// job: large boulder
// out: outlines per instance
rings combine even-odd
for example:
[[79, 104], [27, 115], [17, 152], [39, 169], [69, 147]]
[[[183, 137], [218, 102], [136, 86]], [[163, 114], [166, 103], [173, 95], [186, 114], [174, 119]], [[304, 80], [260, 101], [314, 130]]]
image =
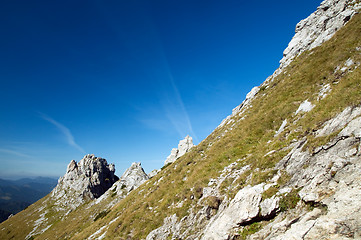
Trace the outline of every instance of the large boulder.
[[[260, 204], [262, 199], [261, 195], [264, 190], [264, 184], [260, 184], [252, 187], [247, 186], [239, 191], [236, 195], [234, 199], [230, 202], [229, 206], [223, 210], [220, 214], [214, 217], [205, 230], [203, 235], [202, 240], [210, 240], [215, 239], [224, 240], [228, 239], [230, 231], [236, 227], [250, 221], [255, 218], [259, 215], [260, 208]], [[274, 210], [272, 209], [270, 212]]]

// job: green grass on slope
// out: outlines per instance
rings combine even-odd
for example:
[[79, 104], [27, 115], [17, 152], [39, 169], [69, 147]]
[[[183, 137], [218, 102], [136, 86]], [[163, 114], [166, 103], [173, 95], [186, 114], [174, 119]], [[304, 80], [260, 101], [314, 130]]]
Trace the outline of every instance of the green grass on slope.
[[[360, 53], [356, 48], [361, 46], [361, 15], [358, 14], [329, 41], [319, 47], [304, 53], [295, 59], [267, 88], [263, 88], [252, 103], [252, 108], [246, 111], [246, 118], [240, 119], [245, 115], [235, 117], [236, 123], [232, 130], [224, 131], [230, 126], [225, 126], [216, 130], [190, 152], [166, 168], [162, 172], [135, 191], [122, 201], [103, 219], [99, 220], [97, 226], [105, 225], [111, 220], [118, 216], [117, 221], [110, 225], [106, 235], [110, 239], [145, 238], [150, 231], [162, 225], [165, 217], [176, 214], [180, 219], [188, 214], [190, 208], [196, 209], [200, 207], [196, 203], [201, 196], [202, 190], [207, 184], [210, 178], [215, 178], [224, 167], [239, 159], [236, 169], [249, 164], [251, 169], [234, 181], [228, 181], [224, 188], [229, 190], [224, 193], [232, 197], [244, 184], [256, 184], [266, 181], [272, 177], [275, 172], [272, 167], [289, 151], [283, 148], [287, 146], [294, 140], [307, 137], [309, 150], [329, 139], [316, 139], [312, 133], [321, 127], [323, 123], [334, 116], [348, 106], [359, 105], [361, 100], [361, 78], [360, 67], [347, 74], [335, 69], [339, 66], [343, 66], [346, 60], [352, 58], [354, 62], [361, 62]], [[302, 102], [307, 99], [317, 106], [310, 112], [306, 113], [294, 114]], [[332, 91], [326, 98], [317, 101], [319, 90], [326, 84], [330, 84]], [[285, 118], [289, 123], [284, 132], [275, 138], [274, 135]], [[82, 239], [94, 232], [94, 226], [90, 226], [75, 238]], [[270, 150], [278, 150], [274, 153], [264, 157]], [[178, 202], [183, 202], [182, 207], [174, 207]], [[218, 137], [225, 133], [223, 137]]]

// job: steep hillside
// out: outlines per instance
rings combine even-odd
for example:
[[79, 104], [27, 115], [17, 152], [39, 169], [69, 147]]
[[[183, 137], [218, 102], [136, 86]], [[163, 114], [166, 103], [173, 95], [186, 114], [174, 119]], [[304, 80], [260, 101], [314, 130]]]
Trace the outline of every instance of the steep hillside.
[[[326, 0], [310, 17], [297, 24], [295, 36], [286, 50], [279, 69], [260, 86], [253, 89], [242, 104], [234, 109], [232, 115], [225, 119], [218, 128], [198, 145], [165, 167], [157, 174], [148, 180], [145, 176], [141, 186], [128, 189], [126, 181], [122, 177], [100, 197], [83, 199], [79, 205], [66, 211], [57, 208], [53, 195], [49, 195], [0, 225], [0, 239], [190, 239], [361, 239], [361, 155], [360, 150], [361, 128], [361, 15], [357, 13], [361, 6], [360, 1]], [[142, 175], [142, 170], [134, 165], [137, 172]]]

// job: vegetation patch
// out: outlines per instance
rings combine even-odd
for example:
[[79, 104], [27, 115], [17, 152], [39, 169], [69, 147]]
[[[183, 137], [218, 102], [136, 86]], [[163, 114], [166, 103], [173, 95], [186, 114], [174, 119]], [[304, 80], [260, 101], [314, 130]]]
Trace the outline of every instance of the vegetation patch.
[[259, 170], [252, 173], [252, 176], [250, 181], [251, 185], [256, 185], [265, 182], [274, 176], [277, 172], [277, 170], [273, 169], [268, 169], [263, 171]]
[[266, 199], [273, 197], [279, 190], [280, 185], [279, 187], [279, 185], [274, 185], [276, 186], [272, 186], [262, 193], [262, 198], [263, 200]]
[[161, 166], [161, 170], [162, 170], [166, 169], [170, 164], [171, 166], [171, 163], [168, 163], [162, 167]]
[[281, 212], [288, 211], [286, 210], [292, 209], [296, 207], [298, 202], [301, 200], [298, 194], [299, 190], [293, 189], [292, 188], [291, 192], [290, 192], [286, 194], [282, 197], [281, 198], [279, 202], [279, 208]]
[[288, 183], [291, 178], [291, 176], [285, 171], [280, 171], [280, 176], [277, 181], [277, 185], [281, 186], [280, 187], [284, 186]]
[[324, 214], [327, 213], [328, 209], [328, 206], [325, 204], [323, 204], [318, 202], [314, 202], [310, 201], [312, 202], [305, 202], [306, 206], [307, 206], [307, 210], [311, 211], [315, 209], [316, 208], [321, 209], [321, 210]]
[[222, 199], [218, 197], [214, 196], [209, 196], [204, 199], [204, 204], [212, 209], [218, 210], [221, 203], [222, 203]]

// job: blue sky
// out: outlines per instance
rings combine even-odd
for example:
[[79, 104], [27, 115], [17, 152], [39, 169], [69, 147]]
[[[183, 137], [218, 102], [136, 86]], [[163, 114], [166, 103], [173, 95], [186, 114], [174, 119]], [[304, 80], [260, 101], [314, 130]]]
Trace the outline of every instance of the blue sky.
[[293, 36], [296, 23], [316, 10], [321, 1], [311, 0], [294, 1], [284, 0], [266, 1], [220, 0], [183, 0], [85, 1], [35, 1], [5, 0], [0, 3], [0, 163], [0, 178], [17, 178], [21, 176], [60, 176], [65, 173], [67, 164], [73, 159], [79, 161], [87, 152], [102, 157], [115, 164], [119, 176], [133, 162], [141, 162], [147, 172], [162, 166], [171, 149], [177, 146], [179, 140], [190, 134], [197, 144], [213, 131], [234, 107], [241, 103], [251, 88], [262, 83], [279, 65], [282, 53]]

